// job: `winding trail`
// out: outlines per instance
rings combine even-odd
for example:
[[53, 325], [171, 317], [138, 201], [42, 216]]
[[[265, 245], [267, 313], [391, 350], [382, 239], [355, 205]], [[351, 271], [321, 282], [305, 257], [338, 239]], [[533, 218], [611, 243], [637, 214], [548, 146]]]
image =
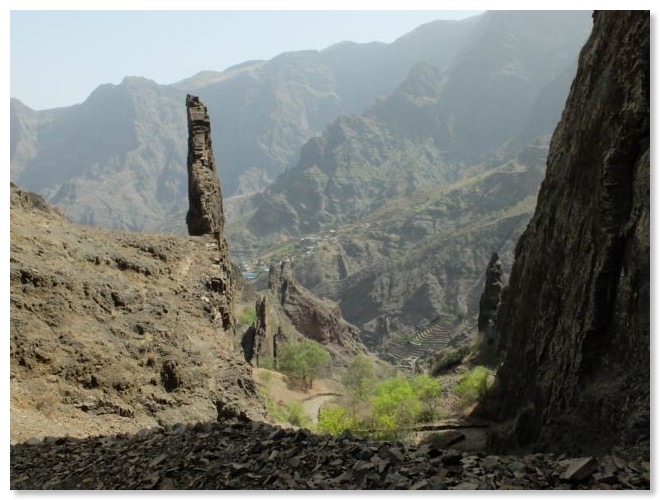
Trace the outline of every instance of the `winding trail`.
[[322, 393], [313, 395], [303, 401], [303, 407], [305, 414], [314, 424], [318, 424], [318, 416], [320, 409], [324, 403], [332, 401], [338, 398], [341, 395], [337, 393]]

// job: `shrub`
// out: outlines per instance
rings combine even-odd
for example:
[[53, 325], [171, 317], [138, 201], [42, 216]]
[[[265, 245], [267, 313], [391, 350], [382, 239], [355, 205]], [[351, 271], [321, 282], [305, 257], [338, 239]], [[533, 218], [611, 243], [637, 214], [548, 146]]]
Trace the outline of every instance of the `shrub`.
[[465, 404], [471, 404], [477, 401], [486, 393], [488, 378], [490, 374], [489, 370], [483, 366], [477, 366], [463, 375], [460, 379], [456, 387], [456, 393], [463, 397]]
[[321, 409], [319, 416], [317, 427], [318, 431], [325, 434], [338, 435], [347, 430], [355, 431], [359, 426], [359, 420], [355, 417], [353, 413], [346, 409], [341, 407], [326, 407]]
[[429, 421], [433, 420], [439, 416], [440, 406], [440, 399], [443, 389], [438, 380], [427, 375], [420, 375], [409, 378], [409, 384], [412, 386], [414, 393], [422, 406], [422, 410], [417, 416], [417, 421]]
[[309, 418], [305, 415], [302, 403], [298, 401], [290, 401], [285, 404], [285, 417], [286, 421], [292, 425], [299, 427], [305, 427], [309, 428], [311, 426], [311, 422]]
[[311, 420], [304, 414], [304, 410], [301, 402], [297, 401], [290, 401], [284, 404], [275, 401], [269, 398], [266, 398], [266, 409], [268, 414], [278, 422], [288, 423], [298, 427], [311, 427]]
[[286, 415], [282, 406], [270, 398], [266, 397], [266, 410], [267, 414], [277, 421], [282, 422], [286, 422]]
[[374, 396], [372, 400], [373, 410], [373, 417], [376, 428], [386, 422], [390, 426], [398, 428], [409, 425], [415, 422], [422, 410], [422, 406], [408, 380], [402, 377], [398, 377], [382, 381], [375, 389]]
[[273, 357], [267, 357], [260, 359], [258, 362], [258, 366], [265, 369], [265, 370], [269, 370], [272, 371], [276, 369], [275, 365], [276, 365], [275, 361]]
[[279, 370], [302, 381], [309, 388], [311, 388], [314, 380], [319, 377], [330, 364], [331, 358], [328, 352], [316, 342], [305, 340], [301, 342], [286, 344], [282, 346], [278, 355], [278, 366]]

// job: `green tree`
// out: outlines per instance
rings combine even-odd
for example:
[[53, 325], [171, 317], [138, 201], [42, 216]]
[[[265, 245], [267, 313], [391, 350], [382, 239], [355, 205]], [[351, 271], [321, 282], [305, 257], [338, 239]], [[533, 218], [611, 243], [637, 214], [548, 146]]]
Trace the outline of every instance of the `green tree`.
[[353, 358], [344, 375], [342, 381], [347, 390], [358, 400], [362, 401], [366, 399], [373, 389], [375, 381], [375, 375], [373, 363], [369, 357], [362, 354], [358, 354]]
[[279, 370], [302, 381], [309, 388], [311, 388], [314, 380], [318, 378], [329, 365], [331, 361], [329, 353], [321, 346], [317, 343], [309, 340], [304, 340], [297, 343], [290, 343], [282, 346], [278, 355], [278, 364]]

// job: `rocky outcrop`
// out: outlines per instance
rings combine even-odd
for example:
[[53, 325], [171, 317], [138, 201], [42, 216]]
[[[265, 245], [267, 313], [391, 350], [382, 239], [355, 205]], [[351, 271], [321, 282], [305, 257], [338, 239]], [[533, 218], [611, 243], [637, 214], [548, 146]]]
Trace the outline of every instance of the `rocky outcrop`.
[[186, 222], [189, 234], [194, 236], [213, 235], [219, 251], [219, 257], [216, 263], [220, 269], [210, 281], [208, 287], [216, 293], [215, 302], [224, 330], [233, 330], [235, 323], [233, 312], [233, 302], [232, 271], [228, 248], [224, 234], [224, 218], [222, 194], [213, 155], [210, 120], [206, 108], [197, 96], [187, 95], [186, 100], [188, 131], [188, 158], [187, 162], [188, 174], [189, 209], [186, 216]]
[[46, 203], [43, 197], [35, 193], [23, 190], [17, 187], [14, 183], [10, 183], [11, 196], [10, 199], [10, 205], [12, 208], [16, 207], [25, 210], [35, 210], [50, 214], [56, 214], [63, 217], [63, 213], [57, 208]]
[[537, 453], [522, 457], [485, 455], [440, 448], [433, 443], [414, 447], [397, 442], [374, 442], [345, 433], [335, 437], [314, 434], [305, 429], [282, 429], [258, 422], [245, 422], [241, 414], [223, 408], [218, 410], [233, 419], [229, 422], [203, 423], [192, 426], [178, 425], [142, 431], [135, 435], [105, 436], [84, 440], [67, 437], [31, 441], [10, 447], [10, 488], [15, 489], [109, 489], [290, 490], [351, 489], [390, 490], [492, 490], [573, 489], [624, 490], [650, 488], [650, 462], [637, 460], [625, 461], [616, 456], [567, 458]]
[[495, 346], [496, 342], [496, 328], [497, 318], [502, 296], [502, 265], [497, 253], [493, 252], [486, 271], [484, 290], [480, 298], [479, 307], [478, 328], [480, 344], [483, 350], [489, 350]]
[[271, 292], [276, 296], [284, 314], [301, 334], [328, 347], [335, 347], [345, 354], [347, 353], [354, 354], [367, 352], [359, 337], [359, 332], [358, 328], [345, 321], [338, 306], [330, 301], [320, 299], [311, 293], [294, 279], [289, 262], [282, 260], [278, 270], [275, 266], [271, 266], [268, 283]]
[[480, 299], [479, 309], [478, 328], [478, 332], [486, 332], [493, 329], [496, 323], [498, 310], [501, 302], [502, 286], [502, 266], [498, 254], [493, 252], [487, 268], [484, 289]]
[[28, 438], [58, 435], [84, 436], [130, 432], [154, 426], [215, 420], [217, 401], [221, 400], [254, 418], [263, 418], [263, 403], [250, 387], [252, 369], [232, 346], [232, 337], [218, 331], [221, 325], [218, 303], [222, 297], [211, 288], [223, 277], [216, 244], [210, 237], [190, 237], [105, 230], [71, 223], [36, 194], [10, 186], [10, 312], [9, 364], [11, 383], [11, 442], [21, 442]]
[[650, 212], [650, 50], [649, 11], [610, 12], [595, 12], [593, 32], [580, 55], [578, 69], [561, 120], [551, 141], [546, 177], [541, 187], [534, 216], [518, 244], [508, 289], [499, 311], [498, 324], [504, 358], [492, 392], [481, 409], [508, 423], [491, 436], [491, 446], [498, 450], [530, 446], [576, 453], [622, 446], [631, 452], [648, 454], [650, 427], [650, 239], [649, 222]]
[[186, 99], [188, 132], [188, 157], [187, 161], [188, 175], [189, 208], [186, 217], [186, 222], [189, 234], [197, 236], [207, 234], [216, 234], [222, 232], [224, 225], [224, 217], [221, 192], [212, 147], [210, 119], [206, 107], [197, 96], [187, 95]]
[[274, 357], [276, 337], [272, 335], [268, 313], [267, 300], [267, 296], [257, 299], [255, 306], [256, 316], [256, 320], [248, 329], [245, 333], [241, 342], [246, 361], [255, 363], [258, 367], [261, 360]]

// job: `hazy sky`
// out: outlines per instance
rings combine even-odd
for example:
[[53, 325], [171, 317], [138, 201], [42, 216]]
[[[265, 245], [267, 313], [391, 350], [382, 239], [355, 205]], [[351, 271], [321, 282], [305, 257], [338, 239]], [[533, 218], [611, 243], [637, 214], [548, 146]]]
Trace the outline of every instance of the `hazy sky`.
[[284, 51], [307, 49], [321, 49], [344, 40], [359, 42], [379, 41], [390, 42], [424, 23], [437, 19], [458, 19], [476, 15], [479, 11], [159, 11], [64, 11], [15, 10], [10, 12], [10, 95], [19, 99], [33, 109], [45, 109], [81, 103], [99, 84], [120, 82], [126, 76], [144, 76], [162, 84], [172, 83], [191, 76], [202, 70], [223, 70], [235, 64], [252, 59], [269, 59]]

